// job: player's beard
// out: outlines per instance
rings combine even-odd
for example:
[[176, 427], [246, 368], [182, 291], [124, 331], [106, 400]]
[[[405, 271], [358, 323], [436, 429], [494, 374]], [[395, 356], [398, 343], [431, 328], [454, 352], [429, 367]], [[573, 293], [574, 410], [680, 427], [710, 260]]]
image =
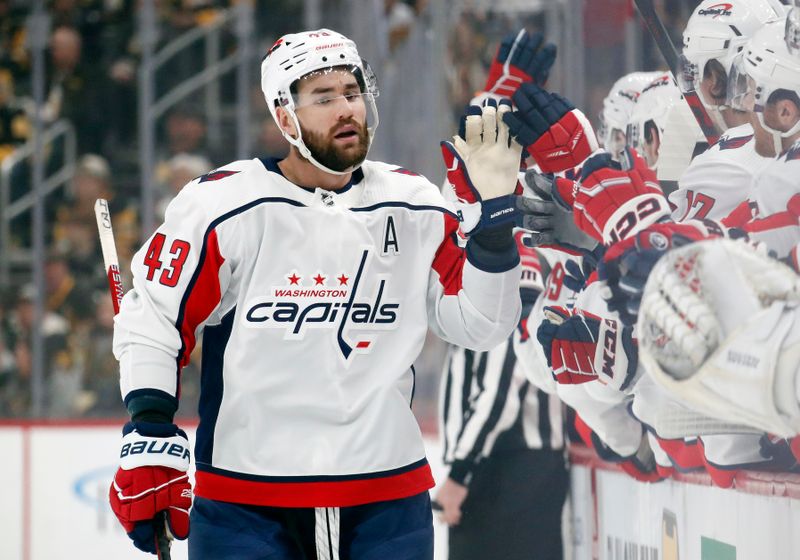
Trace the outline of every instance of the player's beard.
[[[316, 133], [301, 128], [303, 141], [313, 157], [317, 162], [331, 170], [341, 172], [353, 167], [362, 163], [366, 157], [369, 146], [369, 137], [366, 122], [360, 126], [352, 119], [344, 123], [340, 123], [333, 129], [326, 134]], [[334, 136], [341, 127], [348, 124], [353, 125], [356, 129], [358, 140], [355, 145], [345, 148], [334, 144]]]

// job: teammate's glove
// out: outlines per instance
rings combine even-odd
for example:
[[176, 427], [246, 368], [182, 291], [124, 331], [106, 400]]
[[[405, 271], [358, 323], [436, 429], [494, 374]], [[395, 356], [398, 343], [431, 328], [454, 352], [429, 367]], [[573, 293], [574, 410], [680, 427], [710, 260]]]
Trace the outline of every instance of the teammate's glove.
[[573, 209], [575, 221], [579, 228], [589, 235], [607, 245], [631, 236], [657, 221], [669, 217], [670, 210], [654, 172], [647, 167], [645, 160], [630, 147], [623, 151], [624, 168], [614, 161], [609, 153], [599, 153], [591, 157], [583, 166], [575, 194]]
[[563, 307], [554, 306], [544, 308], [545, 318], [537, 332], [537, 337], [543, 348], [556, 381], [562, 384], [580, 384], [597, 379], [620, 390], [625, 390], [635, 376], [638, 362], [637, 348], [632, 336], [632, 328], [624, 327], [618, 321], [608, 318], [603, 318], [584, 310], [569, 310]]
[[551, 93], [532, 83], [524, 83], [512, 97], [516, 110], [503, 117], [509, 128], [511, 134], [528, 152], [535, 160], [544, 173], [560, 172], [577, 166], [599, 148], [593, 128], [583, 113], [575, 108], [569, 101], [555, 93]]
[[[577, 227], [573, 219], [571, 206], [565, 201], [565, 197], [572, 199], [573, 181], [564, 178], [541, 174], [534, 169], [528, 169], [525, 174], [525, 182], [537, 195], [542, 200], [551, 204], [547, 206], [548, 218], [544, 228], [536, 229], [539, 233], [530, 237], [534, 246], [550, 245], [565, 249], [581, 255], [586, 249], [590, 251], [597, 245], [597, 241], [584, 233]], [[533, 198], [523, 196], [520, 200], [520, 206], [525, 209], [538, 207], [541, 203]], [[527, 227], [523, 222], [522, 227]]]
[[651, 271], [660, 258], [669, 250], [709, 237], [708, 231], [691, 223], [680, 224], [669, 222], [650, 226], [636, 235], [611, 246], [606, 253], [598, 268], [598, 277], [605, 281], [610, 290], [609, 309], [618, 312], [623, 323], [631, 326], [636, 323], [639, 309], [644, 288]]
[[521, 150], [521, 146], [510, 140], [508, 130], [502, 118], [511, 108], [509, 100], [502, 100], [498, 106], [490, 99], [484, 107], [470, 106], [465, 120], [463, 136], [455, 136], [453, 142], [441, 141], [441, 148], [447, 171], [447, 179], [454, 189], [462, 216], [462, 232], [471, 235], [484, 228], [513, 225], [518, 221], [517, 198], [512, 194], [516, 191]]
[[120, 466], [109, 489], [109, 498], [112, 509], [136, 547], [146, 552], [156, 554], [156, 519], [159, 512], [166, 511], [167, 529], [170, 536], [180, 540], [187, 539], [189, 532], [189, 510], [192, 500], [192, 491], [187, 472], [190, 461], [189, 443], [185, 433], [173, 424], [138, 422], [129, 422], [124, 426], [120, 458]]
[[509, 98], [515, 93], [522, 83], [532, 82], [543, 86], [546, 82], [551, 68], [556, 58], [556, 46], [550, 42], [543, 46], [543, 35], [539, 33], [529, 33], [523, 29], [516, 34], [509, 34], [502, 41], [492, 62], [486, 84], [483, 89], [484, 92]]
[[594, 314], [574, 311], [558, 306], [544, 308], [545, 320], [541, 323], [537, 332], [537, 337], [544, 350], [545, 355], [555, 380], [562, 384], [580, 384], [598, 379], [594, 363], [601, 319]]
[[657, 470], [655, 457], [648, 441], [647, 437], [643, 437], [639, 448], [635, 454], [630, 456], [621, 456], [612, 449], [576, 414], [574, 426], [584, 443], [595, 451], [602, 460], [618, 464], [622, 470], [635, 479], [644, 482], [657, 482], [664, 478]]

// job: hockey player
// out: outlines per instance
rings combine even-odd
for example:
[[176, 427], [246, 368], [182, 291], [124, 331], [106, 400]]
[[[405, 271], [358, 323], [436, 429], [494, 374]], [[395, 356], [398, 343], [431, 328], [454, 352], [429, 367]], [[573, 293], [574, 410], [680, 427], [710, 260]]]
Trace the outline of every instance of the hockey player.
[[657, 169], [660, 148], [664, 134], [667, 119], [674, 106], [682, 102], [681, 94], [668, 72], [658, 76], [644, 87], [631, 113], [626, 132], [626, 144], [634, 148], [643, 155], [650, 169]]
[[597, 131], [597, 136], [600, 146], [608, 151], [617, 161], [626, 143], [626, 134], [627, 126], [638, 99], [643, 89], [661, 74], [661, 72], [632, 72], [618, 79], [612, 86], [608, 94], [603, 101], [603, 108], [599, 115], [599, 127]]
[[[753, 191], [757, 210], [766, 209], [758, 218], [744, 225], [751, 238], [764, 241], [769, 249], [779, 256], [786, 257], [800, 238], [795, 198], [798, 191], [792, 144], [799, 137], [800, 107], [800, 58], [791, 52], [791, 37], [783, 20], [766, 25], [753, 36], [737, 59], [731, 77], [729, 99], [732, 109], [750, 110], [757, 139], [756, 150], [766, 147], [783, 151], [782, 156], [770, 161], [763, 172], [759, 174]], [[732, 484], [736, 468], [780, 469], [786, 466], [781, 455], [756, 432], [751, 435], [714, 435], [705, 424], [703, 434], [698, 440], [702, 454], [701, 459], [717, 484], [725, 486]], [[644, 251], [638, 263], [633, 255], [619, 257], [618, 262], [629, 261], [623, 268], [640, 279], [629, 278], [625, 281], [630, 288], [636, 286], [650, 272], [645, 260], [655, 258], [672, 245], [665, 236], [655, 245], [650, 244], [646, 236], [636, 240], [637, 250]], [[659, 387], [647, 388], [648, 399], [642, 400], [637, 396], [633, 409], [636, 414], [653, 414], [658, 404], [669, 405], [659, 394]], [[751, 205], [745, 204], [740, 213], [749, 218]], [[648, 329], [640, 327], [640, 332], [649, 333]], [[684, 406], [680, 414], [689, 414]], [[672, 418], [678, 417], [673, 406]], [[656, 402], [648, 397], [658, 397]]]
[[[125, 297], [115, 325], [114, 351], [120, 362], [122, 394], [132, 420], [124, 427], [120, 465], [110, 490], [111, 506], [137, 547], [154, 553], [154, 518], [165, 510], [170, 534], [182, 539], [189, 535], [190, 504], [192, 529], [188, 552], [193, 560], [235, 558], [433, 558], [431, 506], [427, 491], [433, 484], [420, 433], [409, 406], [415, 385], [412, 363], [420, 352], [428, 327], [448, 341], [481, 351], [504, 341], [519, 319], [519, 256], [512, 234], [514, 197], [521, 146], [510, 141], [502, 117], [510, 105], [480, 109], [467, 118], [465, 137], [442, 144], [449, 177], [460, 199], [477, 206], [479, 217], [463, 250], [455, 243], [459, 220], [433, 184], [406, 169], [365, 159], [377, 124], [377, 82], [351, 40], [331, 30], [287, 34], [276, 42], [262, 62], [262, 86], [271, 115], [293, 148], [285, 160], [240, 160], [189, 182], [166, 211], [166, 220], [133, 258], [134, 287]], [[196, 499], [191, 504], [188, 440], [172, 419], [178, 404], [181, 370], [201, 333], [204, 337], [199, 425], [195, 447]]]
[[669, 194], [669, 202], [674, 208], [671, 216], [677, 221], [692, 219], [723, 219], [749, 196], [753, 181], [776, 153], [771, 149], [757, 151], [748, 112], [738, 105], [732, 107], [728, 94], [730, 76], [734, 69], [734, 60], [752, 36], [767, 23], [784, 17], [784, 7], [773, 0], [734, 0], [730, 8], [721, 13], [708, 11], [716, 0], [704, 0], [694, 10], [683, 33], [682, 70], [678, 77], [681, 89], [696, 91], [721, 135], [720, 139], [706, 151], [696, 156], [679, 179], [677, 190]]
[[772, 148], [779, 154], [756, 180], [751, 199], [757, 218], [743, 226], [753, 239], [764, 242], [780, 258], [786, 258], [800, 239], [800, 181], [797, 174], [798, 161], [800, 157], [800, 48], [793, 46], [793, 26], [777, 22], [766, 27], [754, 37], [737, 61], [737, 70], [731, 96], [737, 101], [753, 111], [753, 124], [758, 145]]

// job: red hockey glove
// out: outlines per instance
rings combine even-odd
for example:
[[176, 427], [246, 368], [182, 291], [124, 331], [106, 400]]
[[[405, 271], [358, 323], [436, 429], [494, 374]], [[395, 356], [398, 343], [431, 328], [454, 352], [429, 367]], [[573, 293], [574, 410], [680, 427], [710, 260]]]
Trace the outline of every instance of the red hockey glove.
[[570, 102], [557, 94], [551, 93], [532, 83], [524, 83], [512, 97], [516, 110], [503, 117], [509, 128], [511, 134], [528, 152], [535, 160], [543, 173], [561, 172], [576, 167], [599, 148], [594, 131], [585, 115], [574, 107]]
[[146, 552], [156, 554], [156, 539], [155, 526], [157, 513], [167, 511], [167, 526], [170, 536], [180, 540], [187, 539], [189, 532], [189, 510], [192, 500], [192, 491], [187, 472], [190, 461], [189, 443], [185, 433], [173, 424], [164, 424], [140, 422], [129, 422], [124, 426], [119, 468], [109, 489], [109, 498], [112, 509], [136, 547]]
[[575, 195], [573, 207], [576, 223], [581, 230], [607, 245], [634, 235], [643, 229], [670, 214], [669, 204], [664, 196], [654, 172], [648, 168], [645, 161], [632, 148], [626, 148], [622, 156], [630, 161], [630, 165], [625, 171], [605, 152], [593, 156], [583, 166]]
[[626, 389], [635, 376], [638, 362], [638, 350], [632, 336], [632, 329], [624, 326], [614, 319], [603, 318], [584, 310], [569, 310], [563, 307], [545, 307], [545, 318], [537, 332], [537, 337], [543, 348], [556, 381], [562, 384], [578, 384], [596, 380], [622, 390]]
[[669, 222], [654, 224], [633, 236], [612, 245], [606, 252], [598, 268], [598, 277], [605, 281], [612, 296], [607, 300], [609, 309], [618, 312], [623, 323], [627, 325], [636, 324], [644, 288], [651, 271], [662, 256], [671, 249], [692, 243], [716, 235], [702, 222], [691, 221], [686, 223], [677, 223]]
[[539, 326], [537, 337], [542, 346], [555, 380], [562, 384], [580, 384], [598, 379], [594, 362], [601, 319], [595, 315], [585, 312], [581, 313], [558, 306], [544, 308], [545, 320]]
[[556, 58], [556, 46], [550, 42], [543, 46], [543, 35], [539, 33], [529, 33], [523, 29], [516, 34], [508, 34], [501, 43], [491, 65], [487, 81], [483, 92], [509, 98], [515, 93], [522, 83], [532, 82], [543, 86], [547, 80], [551, 68]]

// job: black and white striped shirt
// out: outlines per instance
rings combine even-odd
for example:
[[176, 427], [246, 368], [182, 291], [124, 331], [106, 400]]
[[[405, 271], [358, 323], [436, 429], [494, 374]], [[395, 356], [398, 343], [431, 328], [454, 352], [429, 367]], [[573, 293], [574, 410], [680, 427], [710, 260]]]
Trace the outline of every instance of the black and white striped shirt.
[[440, 429], [444, 442], [444, 462], [450, 466], [450, 478], [462, 484], [469, 484], [474, 468], [492, 454], [521, 449], [564, 449], [562, 406], [557, 395], [549, 395], [528, 382], [517, 363], [511, 337], [506, 341], [488, 352], [476, 352], [453, 346], [449, 350], [440, 396]]

